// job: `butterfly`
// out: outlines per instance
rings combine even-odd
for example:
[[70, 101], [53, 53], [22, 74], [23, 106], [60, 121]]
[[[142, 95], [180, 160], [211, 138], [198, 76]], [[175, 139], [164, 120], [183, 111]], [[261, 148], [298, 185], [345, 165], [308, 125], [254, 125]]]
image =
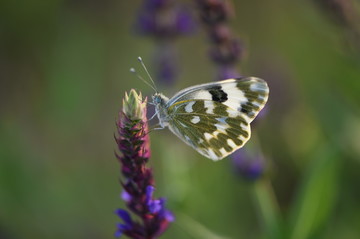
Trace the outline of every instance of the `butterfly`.
[[254, 77], [248, 77], [244, 78], [232, 79], [197, 85], [182, 90], [169, 99], [161, 93], [155, 93], [152, 97], [159, 123], [162, 128], [168, 127], [175, 135], [202, 155], [215, 161], [222, 159], [242, 147], [250, 138], [251, 133], [250, 124], [266, 104], [268, 98], [269, 90], [267, 83], [262, 79]]
[[138, 59], [148, 76], [151, 82], [148, 82], [138, 75], [134, 68], [129, 69], [131, 72], [136, 74], [138, 78], [156, 91], [152, 98], [156, 111], [155, 115], [158, 117], [161, 128], [167, 127], [184, 142], [192, 147], [198, 152], [204, 156], [215, 161], [222, 159], [242, 147], [250, 138], [251, 133], [250, 124], [263, 108], [268, 100], [269, 90], [267, 83], [262, 79], [255, 77], [251, 77], [237, 78], [197, 85], [183, 89], [170, 99], [157, 91], [156, 86], [140, 56]]

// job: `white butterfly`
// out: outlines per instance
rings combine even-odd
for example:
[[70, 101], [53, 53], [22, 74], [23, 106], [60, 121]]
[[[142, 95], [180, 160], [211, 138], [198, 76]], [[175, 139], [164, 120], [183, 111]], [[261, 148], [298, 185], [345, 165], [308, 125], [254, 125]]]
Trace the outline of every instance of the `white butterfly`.
[[162, 128], [167, 127], [177, 136], [201, 154], [213, 160], [219, 160], [227, 156], [243, 146], [249, 140], [251, 133], [250, 124], [266, 103], [268, 98], [269, 90], [267, 83], [262, 79], [254, 77], [245, 77], [247, 78], [232, 79], [192, 86], [179, 92], [170, 99], [160, 93], [153, 94], [153, 102], [156, 108], [156, 114], [159, 120], [159, 123]]

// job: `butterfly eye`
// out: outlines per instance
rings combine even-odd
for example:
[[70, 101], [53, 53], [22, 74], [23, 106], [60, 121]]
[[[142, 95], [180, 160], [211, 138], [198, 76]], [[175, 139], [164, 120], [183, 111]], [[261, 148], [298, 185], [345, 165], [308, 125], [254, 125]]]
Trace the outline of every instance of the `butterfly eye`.
[[159, 95], [155, 95], [154, 97], [153, 95], [153, 100], [154, 104], [160, 104], [162, 100], [160, 96]]

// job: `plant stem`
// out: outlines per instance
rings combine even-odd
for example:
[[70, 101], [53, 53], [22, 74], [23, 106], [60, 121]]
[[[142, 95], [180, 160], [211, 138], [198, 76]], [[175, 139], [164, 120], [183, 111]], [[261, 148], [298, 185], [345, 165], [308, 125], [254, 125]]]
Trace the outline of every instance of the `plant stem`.
[[259, 213], [263, 221], [262, 222], [265, 228], [265, 232], [266, 238], [277, 239], [281, 238], [281, 223], [279, 207], [271, 184], [268, 178], [264, 177], [254, 182], [253, 193], [255, 201], [256, 201]]

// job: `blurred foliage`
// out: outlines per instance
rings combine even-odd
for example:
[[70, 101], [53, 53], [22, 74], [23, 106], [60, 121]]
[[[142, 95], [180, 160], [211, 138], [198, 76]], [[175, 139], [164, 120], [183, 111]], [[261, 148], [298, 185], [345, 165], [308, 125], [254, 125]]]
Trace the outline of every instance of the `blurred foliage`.
[[[152, 162], [157, 183], [157, 195], [166, 197], [170, 208], [178, 218], [162, 238], [328, 238], [354, 239], [360, 235], [359, 181], [360, 177], [360, 49], [351, 45], [341, 26], [332, 23], [312, 1], [276, 1], [233, 1], [235, 17], [232, 21], [232, 30], [246, 42], [248, 56], [241, 64], [242, 73], [267, 79], [271, 92], [266, 115], [252, 128], [257, 136], [248, 145], [261, 144], [267, 160], [268, 170], [262, 179], [256, 182], [246, 182], [236, 175], [229, 160], [214, 163], [202, 157], [166, 130], [151, 132]], [[140, 68], [136, 60], [141, 55], [151, 72], [155, 67], [151, 62], [151, 56], [155, 50], [153, 40], [134, 34], [134, 23], [141, 1], [94, 1], [34, 0], [30, 1], [1, 1], [0, 7], [0, 238], [8, 239], [29, 238], [112, 238], [117, 220], [113, 210], [124, 205], [120, 199], [119, 166], [114, 156], [115, 119], [121, 106], [121, 97], [131, 88], [139, 89], [147, 96], [153, 92], [129, 72], [130, 67]], [[180, 79], [171, 89], [158, 85], [169, 96], [186, 86], [211, 81], [216, 71], [207, 56], [208, 45], [202, 30], [198, 29], [197, 34], [175, 41], [179, 54]], [[355, 11], [360, 9], [358, 2], [353, 1]]]

